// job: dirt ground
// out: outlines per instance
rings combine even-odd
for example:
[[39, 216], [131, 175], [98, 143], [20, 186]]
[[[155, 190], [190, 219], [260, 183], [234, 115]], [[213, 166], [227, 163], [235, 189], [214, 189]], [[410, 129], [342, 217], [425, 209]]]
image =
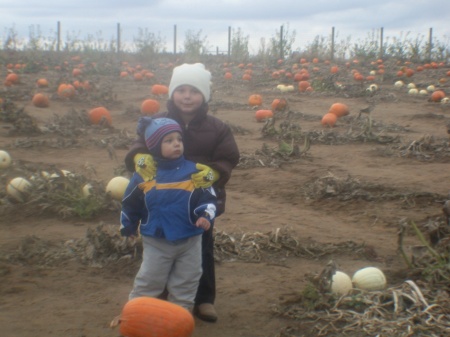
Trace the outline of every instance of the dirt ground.
[[[405, 261], [398, 251], [399, 225], [413, 222], [423, 227], [428, 223], [442, 221], [442, 205], [449, 193], [448, 174], [449, 155], [447, 125], [450, 120], [450, 109], [438, 103], [428, 102], [428, 96], [408, 96], [406, 88], [394, 89], [394, 78], [376, 79], [380, 89], [372, 95], [364, 94], [367, 84], [355, 87], [347, 69], [342, 69], [341, 82], [349, 84], [345, 89], [308, 93], [291, 92], [283, 93], [276, 89], [278, 82], [260, 69], [253, 69], [257, 76], [250, 82], [240, 81], [240, 69], [233, 65], [234, 79], [228, 83], [222, 80], [221, 65], [208, 65], [213, 73], [213, 98], [209, 112], [232, 126], [242, 157], [227, 186], [228, 196], [226, 213], [216, 220], [217, 276], [217, 310], [220, 320], [213, 324], [196, 320], [195, 336], [240, 337], [311, 336], [340, 336], [330, 328], [328, 334], [319, 334], [320, 321], [302, 326], [302, 321], [280, 314], [280, 305], [297, 297], [308, 282], [308, 275], [318, 275], [330, 260], [350, 276], [361, 267], [374, 266], [384, 271], [389, 287], [398, 286], [410, 277]], [[10, 202], [3, 187], [0, 223], [0, 315], [1, 335], [7, 337], [63, 336], [70, 337], [116, 337], [120, 331], [109, 327], [111, 319], [121, 312], [140, 262], [124, 259], [102, 263], [58, 256], [55, 251], [68, 251], [73, 244], [101, 225], [114, 229], [118, 227], [119, 209], [113, 202], [108, 210], [88, 219], [47, 210], [44, 201], [39, 204]], [[32, 118], [42, 132], [38, 134], [18, 132], [18, 125], [4, 118], [0, 121], [0, 148], [9, 152], [13, 161], [12, 166], [0, 172], [4, 184], [18, 172], [39, 167], [50, 167], [68, 171], [104, 185], [119, 172], [124, 174], [123, 159], [134, 133], [141, 102], [150, 96], [151, 83], [168, 84], [171, 69], [163, 69], [150, 81], [119, 80], [118, 75], [96, 74], [89, 78], [95, 85], [94, 93], [81, 95], [71, 100], [64, 100], [56, 96], [56, 82], [62, 78], [56, 71], [23, 74], [21, 85], [1, 88], [0, 94]], [[86, 111], [97, 105], [106, 105], [110, 110], [114, 121], [111, 129], [87, 125], [64, 133], [51, 128], [69, 115]], [[275, 125], [255, 122], [255, 109], [247, 105], [248, 96], [253, 93], [263, 94], [263, 107], [269, 108], [273, 99], [285, 97], [289, 108], [276, 114]], [[33, 81], [46, 76], [52, 84], [45, 91], [51, 94], [51, 106], [45, 109], [33, 107], [30, 96], [37, 91]], [[322, 127], [320, 120], [334, 102], [347, 103], [351, 115], [340, 118], [334, 128]], [[300, 151], [287, 155], [277, 154], [281, 134], [290, 145], [294, 134], [309, 134], [310, 148], [302, 153], [305, 137], [293, 139]], [[405, 80], [423, 86], [436, 83], [445, 69], [439, 69]], [[411, 246], [421, 244], [409, 226], [404, 237], [404, 250], [411, 257]], [[292, 238], [304, 249], [302, 253], [279, 244], [283, 240], [292, 243]], [[359, 110], [368, 106], [371, 101], [376, 103], [370, 115], [372, 123], [369, 130], [369, 114], [363, 114], [358, 118]], [[111, 145], [111, 135], [128, 138], [128, 143]], [[362, 332], [361, 325], [354, 336], [376, 335]], [[163, 108], [165, 98], [158, 98]], [[266, 245], [272, 238], [273, 247]], [[368, 73], [370, 64], [363, 69]]]

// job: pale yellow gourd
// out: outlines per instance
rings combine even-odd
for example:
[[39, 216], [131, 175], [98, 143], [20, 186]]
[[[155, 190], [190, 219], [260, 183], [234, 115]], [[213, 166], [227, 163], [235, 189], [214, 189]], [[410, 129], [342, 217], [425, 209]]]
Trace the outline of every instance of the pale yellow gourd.
[[6, 188], [7, 194], [10, 197], [15, 201], [20, 202], [24, 202], [26, 193], [29, 189], [31, 187], [31, 183], [29, 181], [22, 177], [16, 177], [11, 180], [8, 184]]
[[129, 183], [129, 179], [126, 178], [121, 176], [117, 176], [117, 177], [112, 178], [108, 183], [106, 187], [106, 192], [111, 194], [112, 198], [119, 201], [122, 201], [123, 196], [127, 187]]
[[92, 190], [93, 188], [92, 184], [88, 183], [86, 183], [82, 188], [82, 192], [83, 196], [87, 198], [88, 197], [92, 194]]
[[359, 270], [355, 272], [352, 278], [353, 286], [358, 289], [370, 291], [381, 290], [386, 287], [386, 278], [383, 272], [379, 269], [375, 267], [367, 267]]
[[9, 167], [11, 163], [11, 158], [8, 152], [4, 151], [5, 150], [0, 150], [0, 169], [4, 169]]
[[340, 271], [336, 271], [332, 278], [331, 289], [332, 293], [334, 293], [341, 296], [346, 295], [352, 290], [353, 286], [351, 278], [345, 273]]

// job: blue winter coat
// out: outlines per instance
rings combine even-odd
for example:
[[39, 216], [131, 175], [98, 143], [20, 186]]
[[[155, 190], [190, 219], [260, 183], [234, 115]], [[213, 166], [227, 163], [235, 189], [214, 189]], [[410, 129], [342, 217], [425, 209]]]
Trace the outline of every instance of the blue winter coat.
[[138, 227], [141, 235], [159, 238], [164, 238], [170, 241], [175, 241], [202, 234], [204, 230], [195, 226], [196, 221], [201, 215], [213, 221], [216, 211], [216, 196], [213, 188], [203, 189], [196, 189], [191, 179], [192, 174], [198, 172], [193, 162], [186, 160], [183, 156], [176, 160], [162, 160], [158, 161], [156, 176], [154, 180], [145, 183], [140, 174], [134, 173], [126, 190], [122, 201], [121, 222], [121, 234], [127, 236], [137, 234]]

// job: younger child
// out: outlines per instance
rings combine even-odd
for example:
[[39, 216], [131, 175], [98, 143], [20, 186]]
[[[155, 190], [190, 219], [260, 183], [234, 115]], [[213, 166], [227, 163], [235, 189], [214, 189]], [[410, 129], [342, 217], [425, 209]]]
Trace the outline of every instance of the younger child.
[[130, 300], [140, 296], [157, 297], [167, 288], [169, 301], [192, 311], [197, 290], [202, 271], [201, 234], [209, 229], [216, 213], [216, 196], [213, 188], [195, 188], [190, 176], [197, 172], [196, 163], [186, 160], [183, 155], [184, 148], [181, 128], [177, 122], [168, 118], [141, 117], [138, 123], [137, 134], [144, 137], [147, 147], [157, 164], [156, 176], [151, 180], [145, 181], [138, 173], [134, 173], [127, 188], [122, 202], [121, 223], [120, 231], [123, 236], [136, 236], [139, 228], [143, 243], [143, 260], [134, 282], [134, 286], [129, 296]]

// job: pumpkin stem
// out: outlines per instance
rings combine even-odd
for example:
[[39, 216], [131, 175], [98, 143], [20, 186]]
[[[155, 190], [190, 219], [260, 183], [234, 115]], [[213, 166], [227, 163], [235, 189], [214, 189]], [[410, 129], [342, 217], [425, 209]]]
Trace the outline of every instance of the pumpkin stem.
[[121, 316], [119, 315], [115, 317], [114, 317], [110, 324], [110, 328], [112, 329], [116, 327], [120, 324], [120, 320]]

